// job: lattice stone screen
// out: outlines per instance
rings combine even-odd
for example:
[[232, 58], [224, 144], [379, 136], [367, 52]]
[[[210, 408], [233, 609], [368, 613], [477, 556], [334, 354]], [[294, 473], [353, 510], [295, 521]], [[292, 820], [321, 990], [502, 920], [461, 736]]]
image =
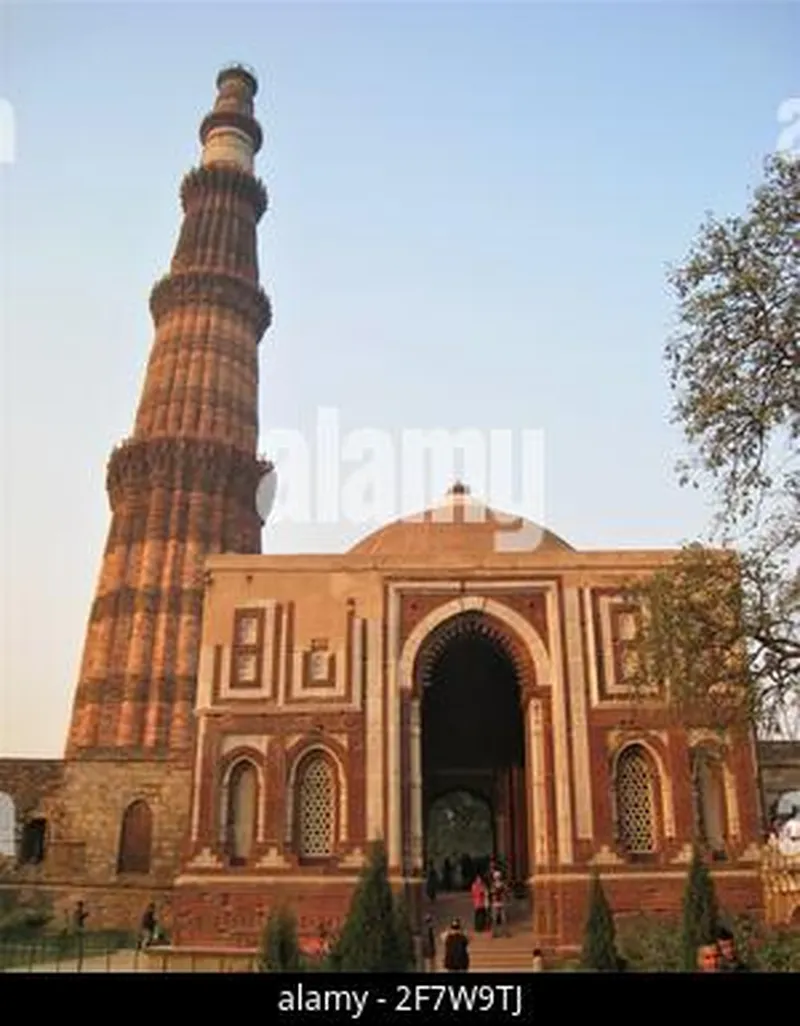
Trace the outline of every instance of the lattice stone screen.
[[335, 809], [335, 783], [332, 769], [327, 760], [321, 757], [315, 757], [307, 765], [302, 776], [299, 792], [299, 840], [300, 856], [308, 858], [326, 857], [332, 854], [334, 845]]
[[630, 748], [621, 755], [617, 768], [616, 789], [618, 825], [620, 840], [625, 849], [632, 854], [645, 854], [655, 851], [654, 809], [653, 804], [653, 785], [647, 759], [640, 749]]

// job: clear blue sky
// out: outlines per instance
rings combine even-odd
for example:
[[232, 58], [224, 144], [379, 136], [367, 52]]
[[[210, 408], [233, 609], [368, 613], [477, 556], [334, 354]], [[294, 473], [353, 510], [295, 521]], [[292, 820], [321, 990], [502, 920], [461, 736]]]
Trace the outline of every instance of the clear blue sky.
[[[103, 478], [110, 448], [129, 433], [152, 337], [147, 294], [168, 264], [179, 226], [179, 180], [198, 159], [197, 127], [213, 100], [215, 72], [230, 59], [253, 64], [261, 80], [258, 109], [267, 141], [258, 162], [272, 199], [259, 236], [262, 272], [276, 312], [261, 352], [261, 427], [312, 430], [319, 407], [338, 407], [344, 428], [540, 428], [546, 440], [546, 523], [578, 548], [663, 547], [703, 532], [709, 511], [698, 496], [679, 491], [672, 469], [681, 441], [668, 422], [669, 394], [661, 352], [673, 310], [664, 267], [683, 256], [706, 210], [739, 212], [779, 136], [778, 106], [800, 92], [800, 9], [796, 4], [594, 3], [164, 4], [107, 3], [7, 6], [0, 96], [12, 102], [17, 121], [17, 162], [0, 168], [3, 258], [3, 655], [0, 753], [56, 756], [61, 754], [86, 621], [109, 521]], [[265, 551], [341, 549], [374, 524], [311, 531], [286, 526], [265, 536]]]

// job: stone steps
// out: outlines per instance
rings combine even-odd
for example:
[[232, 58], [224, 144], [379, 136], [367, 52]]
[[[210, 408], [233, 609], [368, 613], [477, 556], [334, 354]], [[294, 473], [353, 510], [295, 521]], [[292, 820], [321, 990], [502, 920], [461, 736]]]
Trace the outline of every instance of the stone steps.
[[532, 931], [527, 929], [513, 932], [508, 936], [493, 937], [489, 935], [478, 934], [470, 936], [470, 963], [473, 970], [478, 972], [487, 971], [530, 971], [532, 960], [532, 952], [535, 945]]
[[500, 936], [492, 936], [490, 932], [478, 933], [473, 930], [473, 912], [470, 896], [464, 893], [442, 894], [427, 910], [434, 917], [438, 936], [447, 928], [454, 917], [459, 918], [469, 937], [471, 971], [479, 972], [505, 972], [530, 971], [535, 943], [531, 926], [530, 905], [526, 902], [513, 902], [508, 908], [508, 925]]

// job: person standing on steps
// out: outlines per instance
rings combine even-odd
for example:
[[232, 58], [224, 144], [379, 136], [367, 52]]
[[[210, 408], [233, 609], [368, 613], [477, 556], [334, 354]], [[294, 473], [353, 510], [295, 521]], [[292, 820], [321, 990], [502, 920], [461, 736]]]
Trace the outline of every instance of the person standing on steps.
[[471, 894], [474, 916], [474, 928], [476, 932], [483, 932], [487, 927], [488, 895], [486, 886], [482, 877], [477, 873], [472, 883], [471, 890]]
[[423, 968], [424, 972], [428, 973], [432, 973], [436, 972], [436, 939], [433, 918], [430, 914], [425, 917], [422, 936], [422, 946]]
[[460, 920], [456, 918], [452, 920], [451, 926], [445, 937], [444, 969], [449, 972], [468, 972], [470, 963], [469, 954], [469, 941], [461, 926]]
[[490, 871], [490, 900], [492, 931], [493, 937], [505, 932], [505, 881], [502, 871], [497, 863], [493, 861], [492, 867]]
[[543, 954], [540, 948], [536, 948], [533, 950], [531, 971], [536, 972], [543, 972], [545, 968]]

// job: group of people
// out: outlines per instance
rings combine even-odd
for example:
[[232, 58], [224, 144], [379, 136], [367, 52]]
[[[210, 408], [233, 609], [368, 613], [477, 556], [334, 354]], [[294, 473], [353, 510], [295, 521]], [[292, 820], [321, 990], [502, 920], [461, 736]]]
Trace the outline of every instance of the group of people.
[[749, 971], [747, 964], [740, 958], [734, 937], [730, 930], [723, 928], [718, 931], [714, 941], [699, 946], [697, 953], [697, 967], [700, 972], [734, 972]]
[[506, 928], [506, 917], [507, 885], [503, 872], [496, 860], [492, 859], [485, 878], [480, 873], [476, 874], [471, 886], [471, 894], [474, 918], [474, 928], [476, 932], [483, 932], [490, 928], [494, 936]]
[[[502, 868], [495, 858], [491, 858], [485, 875], [479, 871], [475, 872], [470, 889], [474, 920], [474, 929], [477, 934], [491, 929], [493, 937], [505, 930], [508, 887]], [[469, 970], [469, 941], [459, 918], [453, 918], [442, 936], [444, 950], [443, 967], [446, 971], [464, 972]], [[426, 917], [422, 940], [422, 953], [426, 971], [436, 971], [437, 940], [433, 916], [429, 913]], [[534, 970], [541, 968], [541, 953], [538, 949], [534, 953], [533, 966]], [[429, 873], [428, 888], [429, 900], [436, 901], [436, 887], [432, 887]]]
[[435, 901], [438, 893], [469, 889], [472, 881], [477, 873], [485, 873], [490, 860], [488, 856], [481, 858], [476, 858], [466, 853], [456, 858], [445, 857], [441, 864], [441, 870], [437, 869], [433, 861], [429, 859], [426, 875], [426, 889], [429, 900]]
[[[497, 860], [493, 857], [489, 859], [485, 870], [481, 872], [480, 863], [465, 855], [462, 859], [460, 868], [464, 889], [470, 889], [474, 914], [474, 927], [476, 932], [483, 932], [491, 926], [494, 933], [505, 924], [505, 911], [509, 889], [503, 872]], [[452, 888], [452, 868], [449, 860], [445, 858], [445, 866], [441, 879], [431, 861], [428, 866], [426, 889], [428, 900], [433, 904], [436, 900], [441, 883], [445, 891]]]
[[[136, 946], [139, 950], [149, 947], [157, 942], [161, 936], [155, 902], [151, 902], [146, 909], [139, 924]], [[75, 903], [71, 919], [73, 932], [80, 940], [84, 935], [86, 928], [86, 921], [90, 916], [84, 902], [80, 901]], [[64, 930], [69, 931], [69, 920]]]
[[[157, 916], [155, 902], [150, 902], [144, 912], [141, 919], [137, 942], [137, 948], [141, 950], [154, 944], [161, 935]], [[90, 917], [83, 901], [79, 900], [76, 904], [72, 916], [72, 926], [74, 931], [79, 937], [84, 934], [86, 921]]]

